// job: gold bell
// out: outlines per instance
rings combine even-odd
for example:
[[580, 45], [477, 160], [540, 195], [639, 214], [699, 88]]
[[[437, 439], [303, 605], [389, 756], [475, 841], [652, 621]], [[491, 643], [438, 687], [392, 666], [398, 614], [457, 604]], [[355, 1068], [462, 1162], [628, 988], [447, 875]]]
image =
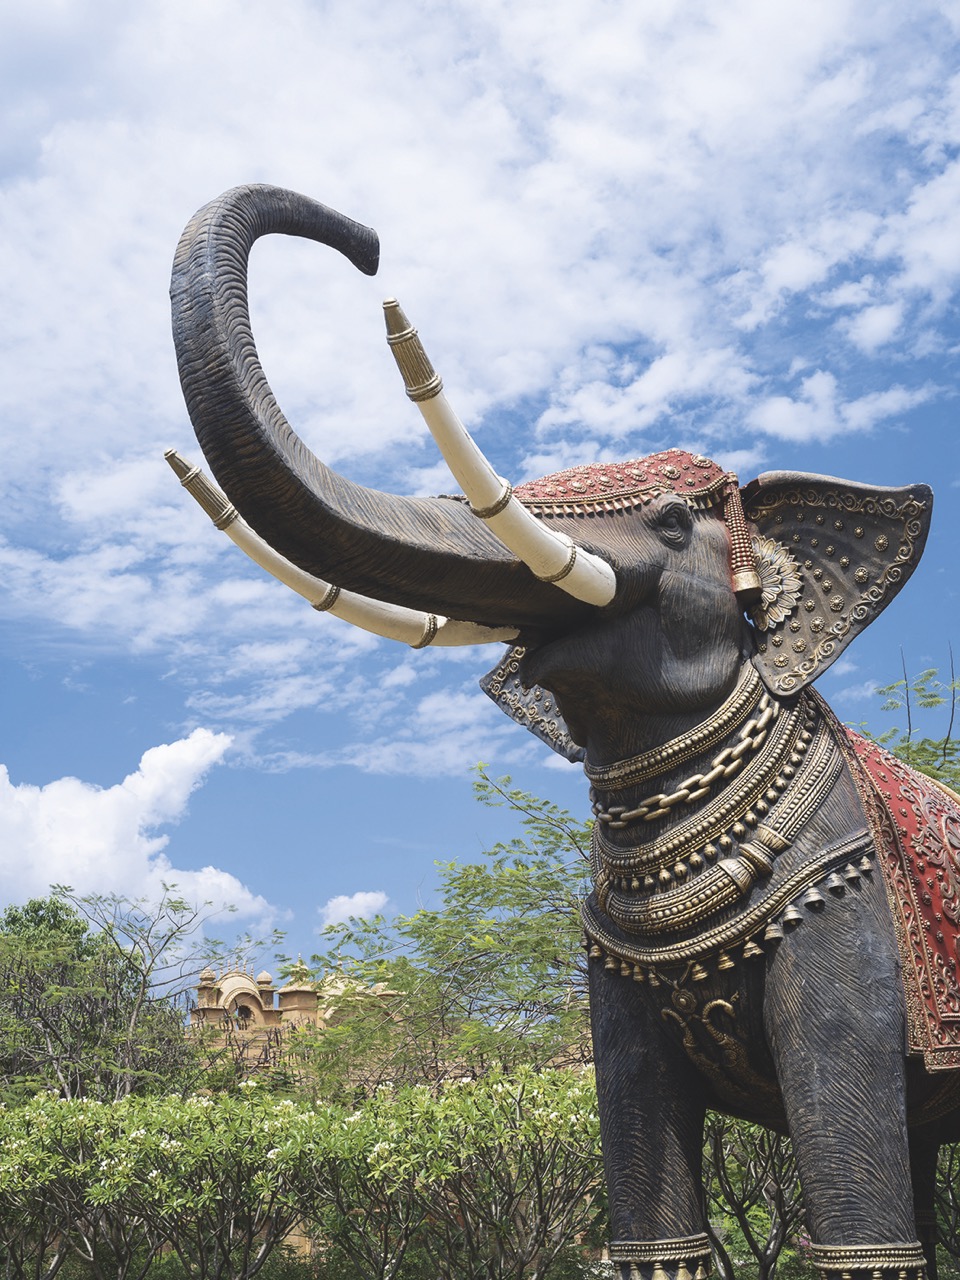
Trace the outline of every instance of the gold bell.
[[611, 955], [607, 955], [604, 962], [604, 968], [609, 971], [614, 971], [618, 969], [618, 963], [616, 957]]
[[773, 920], [767, 926], [764, 935], [764, 941], [770, 943], [777, 943], [782, 940], [784, 936], [784, 932], [780, 922]]
[[804, 907], [811, 910], [821, 910], [825, 905], [826, 900], [815, 887], [811, 886], [801, 900]]
[[845, 881], [852, 885], [859, 883], [861, 876], [859, 871], [853, 865], [848, 863], [841, 873]]
[[596, 943], [590, 946], [589, 953], [589, 959], [601, 959], [604, 955], [604, 950]]
[[763, 955], [763, 950], [754, 939], [750, 939], [746, 943], [743, 950], [743, 958], [746, 960], [754, 959]]
[[869, 858], [865, 855], [859, 862], [857, 865], [860, 871], [867, 875], [872, 874], [873, 866]]
[[[735, 967], [735, 962], [726, 951], [721, 951], [718, 957], [717, 964], [718, 970], [728, 970]], [[679, 1272], [678, 1279], [679, 1280]]]
[[700, 982], [706, 980], [709, 976], [708, 972], [700, 963], [696, 962], [692, 966], [690, 972], [690, 976], [693, 981]]
[[802, 914], [795, 905], [791, 903], [785, 910], [783, 914], [782, 919], [784, 926], [793, 926], [801, 922], [803, 918]]
[[621, 976], [632, 976], [632, 965], [625, 961], [622, 961], [620, 967]]
[[845, 892], [846, 887], [840, 876], [835, 872], [829, 876], [825, 882], [825, 887], [836, 896], [842, 896]]
[[634, 968], [632, 977], [635, 982], [640, 983], [645, 982], [644, 972], [640, 965], [636, 965]]

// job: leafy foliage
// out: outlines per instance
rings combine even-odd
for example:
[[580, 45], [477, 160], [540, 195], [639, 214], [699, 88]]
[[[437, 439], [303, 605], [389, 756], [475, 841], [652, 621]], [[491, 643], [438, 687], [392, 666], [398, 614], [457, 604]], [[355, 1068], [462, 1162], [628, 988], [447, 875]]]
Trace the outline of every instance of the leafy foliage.
[[253, 1084], [230, 1097], [124, 1098], [112, 1104], [40, 1095], [22, 1108], [0, 1110], [0, 1258], [10, 1276], [52, 1276], [68, 1256], [84, 1260], [93, 1275], [137, 1280], [155, 1268], [162, 1244], [176, 1255], [181, 1274], [195, 1280], [250, 1280], [298, 1223], [316, 1233], [324, 1255], [348, 1260], [355, 1274], [394, 1280], [410, 1253], [416, 1272], [428, 1258], [434, 1275], [475, 1280], [540, 1279], [573, 1235], [591, 1226], [599, 1203], [598, 1125], [592, 1079], [577, 1072], [524, 1070], [511, 1079], [495, 1072], [483, 1080], [381, 1091], [355, 1108], [282, 1100]]
[[216, 912], [210, 903], [192, 904], [178, 894], [175, 886], [165, 886], [159, 901], [133, 900], [115, 895], [76, 896], [68, 888], [55, 886], [49, 897], [6, 908], [0, 915], [0, 1100], [12, 1103], [28, 1098], [39, 1088], [53, 1088], [65, 1097], [118, 1098], [132, 1092], [189, 1090], [202, 1081], [208, 1086], [235, 1087], [243, 1072], [222, 1045], [201, 1034], [183, 1035], [198, 968], [211, 961], [222, 966], [249, 963], [255, 953], [283, 938], [276, 931], [266, 942], [243, 934], [230, 947], [202, 932]]
[[371, 1088], [382, 1082], [440, 1081], [451, 1077], [478, 1076], [494, 1067], [581, 1063], [589, 1056], [585, 991], [578, 942], [580, 934], [578, 907], [588, 830], [558, 806], [509, 787], [509, 779], [494, 781], [481, 772], [475, 788], [482, 803], [508, 805], [521, 815], [522, 834], [493, 848], [479, 864], [441, 863], [440, 905], [394, 919], [354, 920], [325, 930], [326, 951], [313, 957], [314, 975], [336, 998], [340, 1020], [317, 1034], [300, 1033], [295, 1051], [303, 1080], [318, 1093], [332, 1095], [345, 1086]]
[[22, 906], [8, 906], [0, 916], [0, 1097], [10, 1103], [31, 1095], [38, 1087], [52, 1088], [67, 1098], [117, 1099], [131, 1093], [170, 1087], [174, 1082], [191, 1078], [193, 1055], [183, 1034], [184, 1004], [197, 958], [189, 948], [205, 915], [168, 888], [158, 904], [107, 896], [78, 897], [60, 886], [46, 899], [34, 899]]
[[[946, 784], [955, 790], [960, 790], [960, 741], [953, 737], [960, 680], [956, 678], [951, 650], [950, 680], [942, 681], [937, 668], [929, 668], [910, 678], [904, 665], [902, 679], [876, 689], [883, 700], [882, 711], [901, 713], [903, 722], [877, 735], [876, 740], [913, 768]], [[917, 736], [914, 722], [917, 710], [930, 711], [948, 707], [946, 730], [942, 737]]]

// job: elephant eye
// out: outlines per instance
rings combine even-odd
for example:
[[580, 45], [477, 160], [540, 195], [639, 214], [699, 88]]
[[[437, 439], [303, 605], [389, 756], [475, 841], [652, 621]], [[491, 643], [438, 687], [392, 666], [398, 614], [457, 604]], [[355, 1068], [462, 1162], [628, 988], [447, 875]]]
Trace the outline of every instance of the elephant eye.
[[658, 515], [657, 519], [658, 529], [662, 537], [667, 541], [675, 544], [684, 542], [688, 530], [692, 527], [692, 517], [688, 506], [684, 503], [678, 501], [665, 506]]

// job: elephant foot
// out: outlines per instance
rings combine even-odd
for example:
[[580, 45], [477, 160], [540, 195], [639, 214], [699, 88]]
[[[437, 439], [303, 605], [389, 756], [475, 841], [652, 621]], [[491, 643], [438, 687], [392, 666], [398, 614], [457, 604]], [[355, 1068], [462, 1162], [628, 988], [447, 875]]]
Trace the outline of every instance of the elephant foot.
[[810, 1261], [824, 1280], [924, 1280], [927, 1275], [926, 1259], [920, 1242], [887, 1244], [854, 1246], [813, 1245], [810, 1250]]
[[711, 1245], [706, 1233], [693, 1236], [651, 1241], [612, 1241], [609, 1246], [610, 1260], [619, 1271], [620, 1280], [706, 1280], [711, 1268]]

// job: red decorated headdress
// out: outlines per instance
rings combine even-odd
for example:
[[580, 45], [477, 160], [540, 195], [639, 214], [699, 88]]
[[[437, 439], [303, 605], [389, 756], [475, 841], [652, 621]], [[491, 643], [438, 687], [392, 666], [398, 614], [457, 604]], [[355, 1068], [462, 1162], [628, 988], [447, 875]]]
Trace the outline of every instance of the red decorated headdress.
[[731, 566], [734, 589], [744, 604], [758, 597], [760, 581], [743, 510], [737, 476], [704, 457], [678, 449], [671, 449], [642, 458], [618, 463], [597, 463], [571, 468], [518, 486], [513, 493], [536, 515], [602, 514], [640, 507], [663, 493], [675, 493], [696, 509], [720, 508], [731, 541]]

